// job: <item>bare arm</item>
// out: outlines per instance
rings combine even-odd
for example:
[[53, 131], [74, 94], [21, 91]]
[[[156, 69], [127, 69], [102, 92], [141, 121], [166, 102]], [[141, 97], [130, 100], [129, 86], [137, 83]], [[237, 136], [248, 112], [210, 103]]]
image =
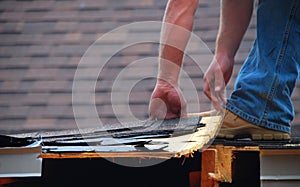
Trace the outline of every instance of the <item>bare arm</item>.
[[205, 81], [204, 86], [204, 91], [206, 95], [210, 98], [216, 110], [222, 109], [221, 102], [226, 103], [223, 93], [225, 88], [231, 77], [233, 69], [234, 62], [234, 58], [251, 19], [253, 8], [253, 0], [221, 0], [221, 10], [220, 23], [218, 35], [216, 41], [216, 48], [214, 58], [204, 77]]
[[[192, 28], [193, 27], [194, 15], [198, 5], [198, 0], [169, 0], [166, 9], [165, 14], [163, 18], [163, 23], [161, 34], [159, 54], [159, 67], [158, 78], [166, 79], [172, 83], [176, 84], [178, 81], [178, 77], [181, 66], [185, 48], [189, 39]], [[177, 66], [170, 67], [170, 62]]]
[[190, 31], [192, 30], [195, 12], [198, 6], [198, 0], [169, 0], [166, 9], [163, 21], [164, 22], [161, 33], [161, 42], [159, 52], [159, 65], [156, 85], [151, 97], [149, 107], [150, 119], [174, 118], [186, 115], [186, 102], [178, 86], [178, 80], [181, 68], [184, 51], [190, 36]]

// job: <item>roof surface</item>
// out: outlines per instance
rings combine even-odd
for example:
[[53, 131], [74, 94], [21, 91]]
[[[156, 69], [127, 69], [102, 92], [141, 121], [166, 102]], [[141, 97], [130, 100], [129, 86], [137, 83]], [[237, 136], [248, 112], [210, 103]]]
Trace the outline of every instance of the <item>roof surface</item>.
[[[163, 0], [39, 0], [27, 1], [3, 0], [0, 4], [0, 132], [6, 133], [19, 132], [70, 129], [77, 128], [73, 111], [74, 107], [79, 111], [78, 118], [83, 121], [89, 119], [86, 124], [96, 124], [98, 116], [104, 125], [111, 124], [124, 120], [141, 119], [146, 119], [148, 115], [148, 102], [155, 83], [157, 65], [158, 45], [156, 41], [160, 29], [157, 24], [144, 21], [161, 21], [167, 1]], [[197, 62], [187, 54], [183, 68], [189, 77], [182, 79], [181, 86], [187, 98], [189, 112], [196, 112], [209, 110], [211, 106], [209, 102], [202, 92], [202, 81], [203, 71], [201, 66], [209, 65], [212, 55], [208, 49], [195, 50], [198, 42], [193, 42], [190, 53], [202, 62]], [[219, 18], [219, 0], [201, 0], [196, 15], [193, 33], [201, 39], [213, 53], [215, 37], [217, 33]], [[228, 96], [232, 89], [235, 78], [250, 49], [255, 36], [255, 13], [236, 57], [236, 64], [233, 77], [228, 85], [227, 92]], [[78, 80], [82, 87], [94, 82], [95, 90], [84, 92], [77, 98], [72, 100], [74, 78], [78, 65], [84, 61], [82, 69], [87, 71]], [[300, 125], [300, 94], [298, 85], [293, 95], [296, 116], [292, 126]], [[130, 29], [124, 31], [110, 35], [113, 29], [119, 29], [120, 25]], [[90, 108], [94, 106], [99, 116], [90, 115]], [[82, 59], [83, 55], [88, 53], [89, 48], [91, 52], [91, 58]], [[140, 24], [136, 29], [128, 25], [136, 22]], [[91, 98], [91, 93], [95, 93], [95, 99]], [[124, 47], [127, 41], [132, 42]], [[108, 60], [104, 60], [101, 55], [105, 56]], [[90, 89], [87, 85], [86, 90]]]

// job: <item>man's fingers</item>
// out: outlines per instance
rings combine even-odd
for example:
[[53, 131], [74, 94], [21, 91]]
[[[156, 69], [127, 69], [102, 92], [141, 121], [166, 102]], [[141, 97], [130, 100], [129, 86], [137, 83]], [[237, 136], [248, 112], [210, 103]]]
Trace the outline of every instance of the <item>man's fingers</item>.
[[165, 112], [161, 110], [155, 110], [155, 112], [151, 113], [150, 111], [150, 114], [149, 119], [152, 120], [165, 119], [166, 117], [166, 112]]
[[224, 104], [228, 103], [227, 102], [224, 95], [224, 87], [218, 86], [216, 86], [215, 89], [215, 94], [219, 101], [220, 102]]
[[151, 120], [164, 119], [166, 117], [167, 111], [167, 107], [165, 103], [162, 99], [158, 98], [153, 98], [151, 101], [149, 111], [150, 111], [150, 115], [149, 119]]
[[181, 112], [180, 116], [182, 117], [186, 117], [187, 115], [187, 108], [185, 102], [183, 105], [182, 103]]
[[205, 76], [204, 79], [204, 93], [211, 101], [211, 95], [210, 86], [209, 82], [210, 83], [209, 79]]
[[211, 101], [214, 108], [215, 109], [218, 111], [222, 110], [223, 108], [221, 104], [219, 99], [217, 99], [219, 98], [214, 95], [211, 96]]
[[[226, 101], [226, 100], [224, 96], [224, 86], [223, 87], [221, 83], [217, 84], [217, 82], [213, 81], [207, 82], [209, 81], [206, 81], [204, 87], [204, 92], [207, 97], [211, 100], [213, 107], [217, 110], [221, 110], [223, 109], [222, 104], [223, 102], [225, 105]], [[224, 83], [222, 84], [224, 85]]]

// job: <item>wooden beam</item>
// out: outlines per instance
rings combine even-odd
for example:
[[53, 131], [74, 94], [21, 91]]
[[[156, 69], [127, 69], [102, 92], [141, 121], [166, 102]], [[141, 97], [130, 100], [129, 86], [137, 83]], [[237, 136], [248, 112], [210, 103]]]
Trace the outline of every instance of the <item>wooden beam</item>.
[[21, 179], [13, 178], [0, 178], [0, 187], [3, 186], [14, 183], [20, 180]]
[[234, 153], [237, 151], [259, 151], [259, 147], [257, 146], [234, 147], [234, 146], [213, 145], [206, 150], [202, 153], [202, 169], [201, 182], [201, 186], [215, 187], [219, 187], [218, 186], [220, 182], [232, 183], [232, 163], [234, 159]]
[[231, 183], [232, 181], [232, 167], [233, 151], [233, 147], [215, 146], [216, 147], [205, 150], [202, 154], [202, 171], [201, 182], [201, 186], [215, 187], [219, 187], [219, 182], [224, 182]]
[[210, 177], [210, 174], [213, 173], [217, 173], [216, 167], [217, 159], [217, 150], [215, 149], [206, 149], [202, 154], [202, 158], [201, 177], [201, 186], [208, 187], [218, 187], [218, 181], [217, 181]]
[[190, 172], [189, 175], [189, 181], [190, 185], [188, 186], [193, 187], [198, 187], [200, 186], [201, 178], [201, 171], [192, 171], [194, 172]]
[[260, 151], [260, 155], [300, 155], [300, 149], [261, 149]]
[[221, 182], [226, 182], [231, 183], [232, 181], [232, 161], [234, 158], [233, 151], [234, 151], [233, 147], [218, 146], [216, 147], [217, 153], [217, 163], [216, 165], [217, 169], [216, 169], [217, 171], [215, 180], [217, 180]]

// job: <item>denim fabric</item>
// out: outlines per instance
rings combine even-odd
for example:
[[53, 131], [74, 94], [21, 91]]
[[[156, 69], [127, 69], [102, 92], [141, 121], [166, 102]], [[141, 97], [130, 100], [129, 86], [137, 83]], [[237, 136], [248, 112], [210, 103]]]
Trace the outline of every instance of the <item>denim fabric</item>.
[[257, 37], [249, 54], [242, 67], [236, 80], [234, 90], [229, 98], [226, 108], [242, 118], [259, 126], [275, 130], [291, 133], [291, 129], [290, 124], [294, 117], [294, 113], [293, 104], [291, 100], [291, 95], [300, 76], [300, 0], [260, 0], [257, 9]]

